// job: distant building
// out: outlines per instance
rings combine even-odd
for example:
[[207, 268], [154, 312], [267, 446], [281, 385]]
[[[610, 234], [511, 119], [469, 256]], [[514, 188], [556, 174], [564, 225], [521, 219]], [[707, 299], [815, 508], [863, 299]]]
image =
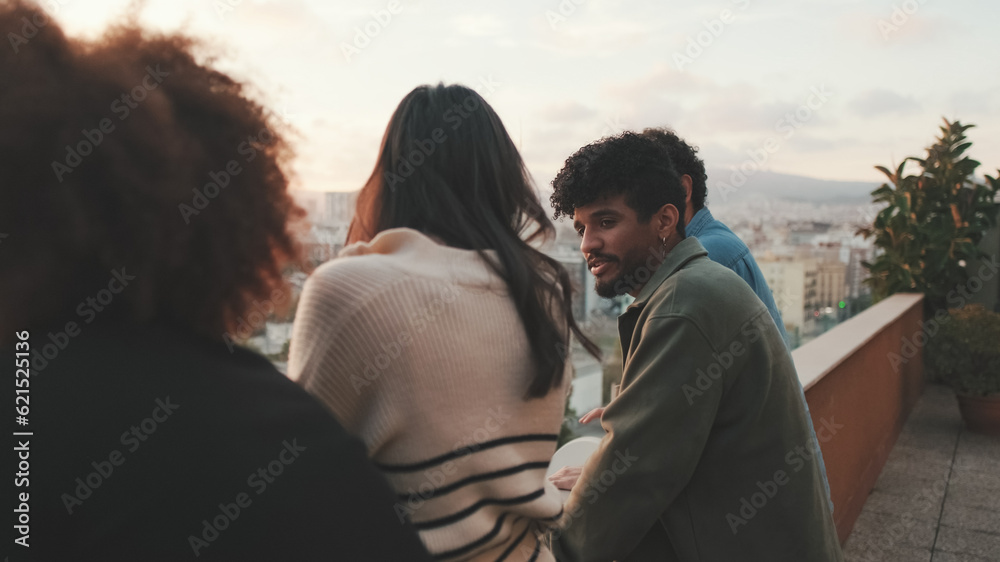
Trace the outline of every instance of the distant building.
[[314, 266], [321, 264], [334, 258], [343, 247], [346, 240], [347, 230], [347, 225], [319, 225], [313, 224], [306, 235], [302, 237], [300, 241], [307, 260]]
[[832, 226], [830, 223], [823, 222], [809, 221], [810, 222], [799, 223], [791, 225], [788, 234], [788, 242], [792, 245], [796, 245], [811, 244], [815, 238], [828, 232]]
[[787, 331], [791, 336], [808, 332], [812, 326], [813, 315], [818, 299], [818, 268], [815, 260], [799, 259], [784, 259], [762, 258], [758, 264], [772, 292], [775, 302], [778, 307]]
[[804, 314], [808, 321], [810, 312], [815, 312], [818, 307], [818, 270], [816, 260], [804, 260]]
[[329, 192], [325, 193], [324, 224], [331, 226], [349, 225], [353, 217], [359, 191], [353, 191], [351, 192]]
[[292, 327], [292, 323], [278, 323], [268, 322], [263, 335], [253, 337], [247, 340], [247, 345], [263, 354], [270, 355], [275, 355], [281, 353], [286, 343], [291, 339]]
[[835, 242], [821, 241], [818, 237], [813, 245], [803, 246], [797, 246], [795, 254], [797, 258], [804, 259], [814, 259], [820, 262], [846, 262], [843, 259], [843, 248], [841, 242]]
[[849, 255], [845, 273], [845, 282], [847, 289], [848, 297], [854, 299], [871, 293], [871, 288], [863, 283], [868, 276], [868, 270], [863, 266], [863, 262], [871, 262], [874, 258], [874, 247], [856, 247], [849, 249]]
[[590, 355], [582, 350], [574, 350], [571, 356], [574, 369], [574, 379], [572, 383], [572, 393], [570, 399], [570, 405], [576, 412], [579, 417], [595, 408], [602, 406], [603, 376], [602, 365]]
[[348, 192], [321, 192], [302, 190], [295, 190], [291, 192], [296, 203], [306, 211], [308, 220], [313, 225], [336, 227], [349, 225], [354, 213], [358, 191]]
[[323, 222], [325, 213], [324, 205], [326, 192], [322, 192], [303, 190], [292, 190], [290, 193], [296, 203], [306, 211], [307, 215], [307, 220], [312, 224], [317, 224]]
[[847, 294], [845, 281], [846, 265], [839, 261], [825, 261], [819, 263], [817, 267], [817, 288], [815, 304], [816, 308], [828, 308], [839, 309], [839, 303], [846, 300]]
[[570, 252], [566, 247], [561, 247], [548, 255], [561, 263], [568, 273], [572, 284], [574, 293], [573, 300], [573, 313], [576, 320], [581, 323], [588, 322], [592, 311], [595, 307], [599, 298], [594, 289], [594, 278], [590, 273], [587, 267], [586, 260], [580, 252]]

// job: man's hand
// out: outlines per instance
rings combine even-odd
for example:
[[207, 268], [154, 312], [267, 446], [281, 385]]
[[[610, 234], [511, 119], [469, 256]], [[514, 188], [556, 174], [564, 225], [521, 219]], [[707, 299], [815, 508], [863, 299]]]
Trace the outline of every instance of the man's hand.
[[602, 416], [605, 409], [604, 407], [600, 407], [592, 410], [579, 419], [579, 424], [586, 424], [594, 420], [594, 419], [598, 419]]
[[562, 468], [547, 478], [557, 487], [562, 490], [571, 490], [575, 485], [582, 471], [582, 467], [574, 467], [568, 466]]

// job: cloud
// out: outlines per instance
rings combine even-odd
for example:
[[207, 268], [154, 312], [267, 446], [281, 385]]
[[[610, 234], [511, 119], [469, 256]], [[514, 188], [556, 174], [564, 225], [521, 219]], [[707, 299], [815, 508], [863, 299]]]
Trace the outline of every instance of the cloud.
[[858, 116], [866, 118], [892, 114], [899, 115], [905, 115], [914, 113], [920, 110], [922, 106], [911, 96], [903, 96], [889, 90], [881, 89], [874, 89], [861, 93], [847, 104], [849, 109]]
[[715, 82], [692, 72], [683, 72], [665, 64], [657, 64], [646, 75], [634, 80], [619, 84], [612, 84], [604, 87], [601, 92], [608, 97], [622, 99], [634, 99], [639, 96], [644, 96], [656, 93], [676, 95], [680, 93], [688, 94], [697, 93], [708, 93], [719, 89]]
[[635, 49], [650, 49], [663, 37], [665, 26], [663, 18], [649, 17], [643, 18], [635, 13], [622, 14], [621, 6], [610, 7], [602, 3], [564, 0], [564, 2], [553, 2], [539, 10], [537, 4], [531, 4], [534, 12], [524, 28], [532, 38], [531, 48], [566, 58], [590, 58], [613, 59]]
[[248, 33], [250, 29], [266, 29], [271, 33], [280, 33], [288, 36], [297, 34], [321, 32], [327, 29], [321, 19], [302, 0], [292, 0], [280, 4], [272, 2], [258, 3], [242, 3], [217, 12], [223, 24], [241, 25], [243, 33]]
[[744, 151], [735, 150], [725, 145], [718, 142], [710, 141], [700, 145], [692, 139], [685, 139], [699, 147], [699, 155], [709, 168], [715, 167], [717, 168], [725, 166], [737, 166], [748, 157]]
[[706, 132], [719, 133], [731, 132], [742, 133], [773, 131], [778, 121], [785, 115], [796, 111], [798, 104], [774, 101], [757, 101], [758, 95], [748, 86], [730, 88], [711, 98], [688, 114], [688, 121], [692, 127]]
[[993, 113], [997, 107], [996, 99], [1000, 92], [1000, 88], [996, 88], [991, 91], [990, 90], [978, 91], [962, 91], [954, 93], [950, 99], [951, 112], [956, 118], [966, 115], [989, 115]]
[[860, 40], [869, 46], [893, 47], [898, 46], [925, 46], [938, 41], [960, 38], [969, 32], [968, 26], [944, 13], [938, 13], [928, 16], [921, 10], [908, 14], [903, 12], [899, 4], [879, 9], [870, 8], [862, 10], [853, 10], [843, 14], [836, 20], [839, 33], [853, 42]]
[[896, 11], [891, 16], [879, 19], [875, 26], [881, 38], [886, 41], [910, 44], [925, 44], [962, 33], [963, 26], [953, 19], [936, 14], [933, 19], [925, 17], [918, 12], [905, 19], [899, 17]]
[[605, 100], [608, 113], [616, 115], [624, 121], [637, 128], [666, 126], [675, 128], [690, 115], [690, 106], [721, 90], [714, 82], [691, 72], [680, 72], [665, 64], [657, 64], [647, 73], [631, 81], [607, 84], [600, 89], [600, 95]]
[[598, 114], [597, 110], [575, 101], [557, 102], [546, 106], [539, 111], [539, 116], [553, 124], [558, 123], [575, 123], [582, 120], [592, 119]]
[[507, 27], [506, 23], [495, 15], [489, 14], [465, 14], [452, 17], [450, 22], [457, 33], [461, 35], [473, 37], [493, 37], [505, 34]]
[[828, 152], [840, 148], [852, 146], [857, 144], [857, 139], [844, 139], [820, 137], [806, 133], [801, 133], [792, 138], [788, 142], [788, 147], [797, 152]]

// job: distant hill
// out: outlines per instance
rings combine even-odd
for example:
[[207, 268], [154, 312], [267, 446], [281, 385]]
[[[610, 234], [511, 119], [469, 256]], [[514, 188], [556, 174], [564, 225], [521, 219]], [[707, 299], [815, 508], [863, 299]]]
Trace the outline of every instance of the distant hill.
[[[749, 175], [742, 187], [736, 188], [731, 179], [735, 171], [724, 168], [708, 168], [708, 201], [710, 205], [720, 206], [764, 200], [853, 205], [869, 203], [871, 199], [871, 192], [882, 184], [873, 182], [824, 180], [810, 177], [762, 171]], [[309, 211], [314, 220], [324, 219], [331, 214], [339, 215], [353, 208], [353, 198], [358, 192], [321, 192], [293, 191], [296, 201]], [[550, 185], [539, 185], [543, 202], [547, 204], [552, 191]], [[736, 189], [721, 188], [722, 182]], [[342, 220], [349, 220], [349, 211]], [[343, 212], [335, 214], [336, 209]]]
[[[815, 178], [765, 171], [761, 171], [747, 176], [746, 181], [742, 186], [733, 190], [720, 187], [723, 182], [734, 188], [731, 178], [735, 171], [724, 168], [708, 168], [708, 204], [719, 206], [744, 203], [758, 200], [805, 202], [820, 204], [837, 204], [852, 205], [869, 203], [871, 199], [871, 192], [882, 184], [873, 182], [824, 180]], [[546, 202], [552, 191], [550, 185], [540, 185], [542, 197]]]
[[824, 180], [815, 178], [765, 171], [761, 171], [748, 176], [742, 187], [736, 188], [731, 178], [735, 171], [723, 168], [708, 168], [708, 200], [710, 204], [724, 205], [762, 199], [834, 204], [863, 204], [871, 200], [870, 193], [881, 184], [874, 182]]

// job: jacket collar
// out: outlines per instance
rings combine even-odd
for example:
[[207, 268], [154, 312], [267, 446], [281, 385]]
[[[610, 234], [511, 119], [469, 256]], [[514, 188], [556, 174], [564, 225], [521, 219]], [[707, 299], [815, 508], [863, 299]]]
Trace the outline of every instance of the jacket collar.
[[642, 289], [634, 301], [628, 308], [642, 308], [660, 285], [669, 277], [690, 261], [701, 256], [705, 256], [709, 254], [695, 237], [690, 236], [678, 243], [668, 254], [665, 259]]

